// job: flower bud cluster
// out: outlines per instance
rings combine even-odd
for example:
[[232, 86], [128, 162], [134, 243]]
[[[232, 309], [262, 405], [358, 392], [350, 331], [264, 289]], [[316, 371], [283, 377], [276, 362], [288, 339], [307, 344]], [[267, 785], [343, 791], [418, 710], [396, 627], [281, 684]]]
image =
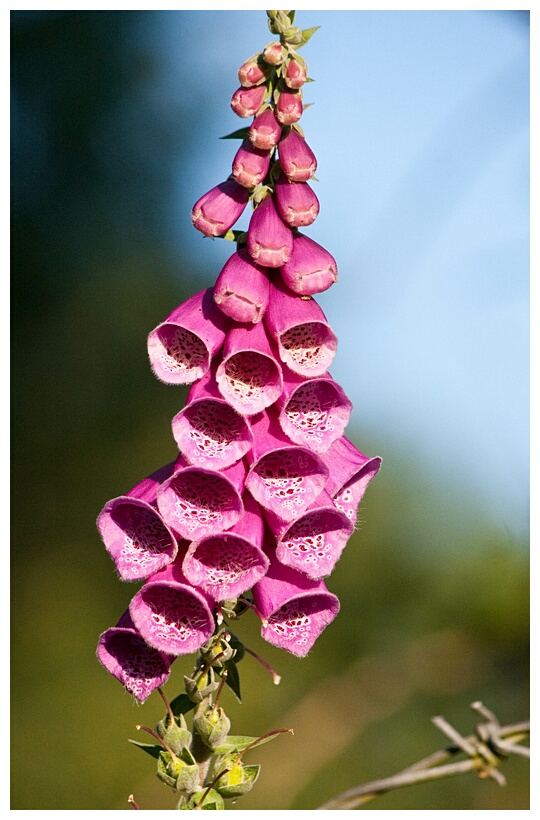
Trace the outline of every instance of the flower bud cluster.
[[[339, 611], [339, 599], [327, 589], [324, 579], [330, 575], [354, 529], [358, 506], [382, 459], [363, 455], [344, 434], [352, 409], [351, 401], [329, 373], [338, 341], [314, 295], [328, 289], [337, 278], [337, 264], [329, 252], [297, 229], [311, 225], [319, 212], [319, 202], [308, 182], [316, 171], [317, 161], [296, 123], [301, 115], [301, 88], [307, 77], [307, 67], [294, 48], [306, 39], [285, 12], [269, 12], [271, 29], [281, 37], [239, 68], [240, 87], [233, 96], [232, 107], [240, 116], [254, 118], [233, 161], [232, 176], [196, 201], [192, 215], [194, 226], [206, 236], [225, 236], [237, 221], [250, 200], [254, 206], [247, 231], [217, 277], [214, 287], [203, 289], [178, 307], [148, 335], [148, 352], [153, 373], [166, 384], [190, 384], [186, 406], [172, 418], [172, 435], [179, 451], [173, 460], [124, 494], [108, 502], [98, 517], [98, 530], [122, 580], [142, 582], [120, 623], [100, 636], [98, 658], [140, 702], [167, 678], [174, 657], [198, 651], [209, 641], [222, 617], [221, 606], [251, 593], [252, 607], [261, 618], [263, 639], [302, 658]], [[218, 746], [229, 729], [223, 715], [215, 711], [200, 716], [199, 729]]]

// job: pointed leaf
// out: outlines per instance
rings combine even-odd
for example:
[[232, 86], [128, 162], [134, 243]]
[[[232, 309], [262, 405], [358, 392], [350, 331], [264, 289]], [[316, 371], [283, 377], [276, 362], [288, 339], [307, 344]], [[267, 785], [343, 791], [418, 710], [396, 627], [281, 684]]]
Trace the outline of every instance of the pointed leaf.
[[176, 716], [183, 714], [186, 714], [195, 707], [195, 703], [185, 694], [183, 693], [174, 698], [170, 704], [172, 712]]
[[158, 759], [160, 753], [164, 749], [159, 745], [142, 743], [132, 739], [128, 739], [128, 743], [129, 742], [136, 746], [140, 748], [156, 759]]
[[317, 26], [308, 29], [302, 30], [302, 43], [295, 47], [298, 49], [304, 46], [310, 39], [313, 35], [321, 26]]
[[245, 139], [248, 135], [249, 131], [249, 127], [243, 127], [227, 135], [220, 137], [220, 139]]
[[233, 659], [225, 663], [224, 666], [228, 673], [226, 680], [226, 684], [229, 686], [236, 696], [239, 702], [241, 703], [240, 679], [237, 667]]
[[224, 743], [219, 747], [214, 750], [214, 754], [228, 754], [232, 752], [239, 752], [243, 751], [249, 746], [255, 748], [272, 740], [280, 734], [288, 730], [277, 731], [259, 738], [246, 736], [237, 736], [229, 735]]

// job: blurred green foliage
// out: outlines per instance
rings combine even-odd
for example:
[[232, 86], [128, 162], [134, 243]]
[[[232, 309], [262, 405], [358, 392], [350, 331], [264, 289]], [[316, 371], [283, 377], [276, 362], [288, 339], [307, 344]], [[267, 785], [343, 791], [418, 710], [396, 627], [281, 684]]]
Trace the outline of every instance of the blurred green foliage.
[[[198, 111], [183, 112], [181, 95], [172, 106], [133, 116], [133, 103], [158, 68], [153, 53], [133, 37], [134, 26], [151, 21], [151, 12], [12, 12], [12, 88], [13, 92], [12, 327], [12, 809], [125, 809], [131, 792], [143, 809], [173, 807], [175, 798], [155, 776], [150, 760], [127, 742], [138, 720], [150, 725], [161, 717], [162, 705], [157, 693], [140, 709], [94, 659], [98, 634], [119, 619], [135, 588], [119, 582], [95, 529], [95, 518], [106, 500], [122, 493], [176, 454], [169, 421], [184, 404], [186, 391], [160, 385], [151, 374], [146, 357], [146, 333], [196, 288], [208, 286], [218, 271], [202, 273], [200, 259], [181, 258], [164, 243], [159, 227], [171, 203], [170, 170], [185, 149], [184, 136]], [[367, 780], [390, 775], [446, 744], [428, 719], [439, 712], [466, 735], [475, 725], [469, 702], [480, 699], [508, 723], [528, 717], [528, 566], [526, 545], [495, 529], [473, 500], [465, 508], [450, 483], [435, 484], [413, 452], [385, 450], [383, 431], [378, 442], [366, 442], [353, 423], [348, 432], [364, 451], [384, 456], [384, 466], [364, 499], [360, 526], [328, 583], [342, 603], [342, 611], [304, 661], [263, 644], [254, 614], [245, 615], [234, 630], [283, 676], [277, 688], [262, 667], [248, 655], [241, 665], [243, 705], [227, 693], [224, 703], [236, 733], [256, 735], [289, 725], [296, 731], [254, 751], [248, 762], [264, 763], [257, 787], [233, 808], [313, 808], [340, 791]], [[384, 795], [368, 807], [378, 809], [524, 809], [528, 807], [528, 765], [521, 759], [505, 765], [507, 789], [466, 776]], [[171, 699], [181, 689], [182, 675], [190, 673], [193, 658], [179, 658], [165, 690]], [[189, 181], [194, 199], [201, 194], [195, 181]]]

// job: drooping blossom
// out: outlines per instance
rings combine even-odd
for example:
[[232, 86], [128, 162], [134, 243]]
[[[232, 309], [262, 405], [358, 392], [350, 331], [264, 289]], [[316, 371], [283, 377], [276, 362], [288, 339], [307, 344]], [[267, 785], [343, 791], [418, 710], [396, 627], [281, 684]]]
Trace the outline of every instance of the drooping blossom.
[[322, 376], [332, 364], [337, 348], [337, 338], [333, 332], [322, 310], [314, 299], [305, 299], [289, 290], [281, 281], [275, 280], [271, 285], [271, 293], [269, 305], [264, 318], [264, 322], [270, 334], [277, 344], [280, 358], [293, 372], [305, 377]]
[[238, 70], [238, 78], [241, 84], [245, 88], [249, 88], [265, 81], [271, 72], [270, 66], [265, 65], [265, 61], [260, 59], [261, 54], [258, 54], [243, 63]]
[[296, 54], [288, 59], [282, 76], [285, 83], [290, 89], [299, 89], [304, 85], [307, 79], [307, 74], [305, 62], [301, 56]]
[[261, 107], [268, 93], [265, 85], [258, 85], [250, 88], [239, 87], [234, 93], [231, 100], [231, 108], [239, 117], [246, 118], [255, 115]]
[[201, 377], [208, 371], [212, 358], [221, 348], [232, 321], [215, 305], [212, 287], [197, 293], [178, 307], [148, 335], [148, 352], [153, 373], [162, 381], [171, 384], [189, 384]]
[[307, 446], [319, 454], [327, 451], [333, 442], [342, 436], [352, 411], [352, 404], [339, 384], [327, 373], [317, 377], [305, 379], [284, 367], [284, 388], [277, 404], [279, 411], [279, 422], [284, 433], [295, 443]]
[[264, 150], [257, 148], [247, 139], [245, 139], [235, 155], [232, 165], [232, 175], [237, 183], [246, 188], [250, 189], [263, 182], [268, 172], [270, 165], [270, 154], [268, 150]]
[[263, 150], [269, 150], [279, 143], [282, 132], [282, 127], [278, 122], [272, 109], [268, 107], [258, 114], [254, 119], [249, 129], [248, 137], [254, 147]]
[[266, 574], [253, 588], [253, 601], [264, 620], [261, 631], [263, 639], [277, 647], [284, 649], [299, 657], [305, 657], [322, 632], [337, 616], [340, 606], [338, 598], [328, 591], [323, 581], [314, 581], [303, 574], [280, 563], [275, 558], [270, 560], [270, 566]]
[[173, 462], [156, 471], [139, 483], [125, 495], [113, 499], [106, 504], [97, 519], [97, 527], [107, 550], [113, 559], [120, 578], [126, 581], [142, 580], [174, 560], [178, 549], [176, 538], [159, 513], [156, 503], [157, 487], [172, 474], [174, 466]]
[[218, 387], [224, 399], [240, 414], [250, 416], [263, 410], [275, 402], [281, 394], [283, 386], [281, 365], [278, 360], [276, 352], [263, 323], [253, 324], [237, 324], [228, 333], [224, 347], [222, 360], [217, 369], [216, 376]]
[[245, 483], [247, 488], [262, 507], [269, 509], [284, 521], [293, 521], [310, 506], [323, 490], [328, 476], [328, 468], [318, 455], [308, 448], [293, 444], [284, 434], [274, 414], [263, 412], [251, 419], [254, 442], [252, 453], [249, 457], [250, 467]]
[[262, 549], [264, 532], [264, 524], [259, 506], [247, 491], [243, 497], [245, 512], [239, 522], [230, 529], [191, 543], [183, 560], [183, 570], [186, 577], [191, 583], [202, 589], [216, 601], [225, 601], [236, 597], [249, 589], [265, 575], [269, 561]]
[[173, 657], [147, 644], [133, 624], [128, 611], [126, 611], [116, 626], [108, 629], [100, 635], [96, 653], [99, 661], [125, 688], [140, 703], [144, 702], [155, 689], [163, 685], [169, 677], [171, 664]]
[[223, 235], [235, 224], [242, 214], [249, 199], [249, 191], [233, 179], [229, 179], [204, 194], [194, 205], [191, 213], [193, 226], [205, 235], [214, 237]]
[[358, 507], [370, 482], [378, 472], [383, 460], [378, 456], [371, 458], [360, 452], [356, 447], [345, 435], [336, 440], [327, 452], [321, 455], [329, 470], [329, 477], [326, 487], [327, 492], [332, 496], [338, 508], [344, 511], [351, 521], [356, 521]]
[[280, 166], [289, 180], [296, 182], [306, 182], [315, 174], [317, 167], [317, 161], [315, 155], [303, 137], [292, 127], [288, 134], [280, 140], [278, 146]]
[[293, 235], [290, 227], [284, 223], [277, 210], [272, 195], [267, 195], [254, 211], [251, 217], [248, 229], [247, 249], [253, 260], [264, 267], [273, 268], [281, 267], [290, 258], [293, 248]]
[[246, 248], [238, 248], [227, 261], [221, 271], [214, 287], [214, 301], [225, 314], [236, 322], [243, 323], [256, 323], [261, 320], [268, 306], [270, 291], [270, 283], [268, 270], [255, 262]]
[[275, 113], [277, 119], [280, 124], [284, 126], [289, 126], [297, 122], [301, 119], [303, 111], [303, 105], [301, 93], [302, 92], [290, 89], [283, 89], [280, 94], [276, 104]]
[[206, 594], [190, 585], [186, 580], [178, 563], [174, 563], [151, 576], [130, 602], [129, 612], [135, 626], [149, 646], [174, 656], [189, 654], [198, 650], [212, 635], [215, 625], [210, 600]]
[[266, 63], [273, 65], [279, 65], [283, 62], [285, 54], [284, 46], [280, 42], [273, 41], [266, 45], [263, 51], [263, 57]]
[[320, 245], [310, 238], [300, 233], [296, 233], [293, 238], [293, 250], [288, 260], [280, 268], [281, 275], [286, 285], [294, 292], [300, 295], [313, 295], [327, 290], [337, 279], [337, 265], [333, 256]]
[[277, 210], [284, 221], [292, 227], [303, 227], [311, 225], [319, 215], [319, 200], [310, 185], [306, 182], [291, 182], [283, 173], [275, 183], [275, 198]]

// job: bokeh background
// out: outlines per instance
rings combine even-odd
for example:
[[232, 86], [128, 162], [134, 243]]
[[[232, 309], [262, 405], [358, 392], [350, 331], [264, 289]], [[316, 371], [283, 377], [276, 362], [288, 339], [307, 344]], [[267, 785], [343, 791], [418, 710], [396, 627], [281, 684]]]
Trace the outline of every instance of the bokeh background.
[[[506, 723], [528, 718], [528, 258], [529, 42], [528, 11], [300, 11], [296, 20], [301, 27], [322, 26], [303, 51], [315, 83], [305, 86], [303, 128], [319, 162], [320, 219], [306, 232], [337, 257], [340, 281], [319, 300], [341, 341], [332, 372], [356, 404], [347, 433], [364, 452], [384, 456], [383, 468], [363, 499], [361, 524], [327, 585], [341, 598], [342, 612], [303, 661], [263, 644], [254, 615], [240, 620], [237, 633], [283, 675], [278, 687], [251, 657], [241, 663], [243, 704], [225, 698], [235, 733], [259, 734], [286, 725], [296, 730], [253, 753], [249, 761], [264, 763], [258, 785], [234, 809], [311, 809], [352, 785], [394, 773], [446, 744], [429, 719], [441, 713], [466, 735], [476, 723], [468, 704], [479, 698]], [[174, 807], [174, 795], [155, 777], [152, 760], [127, 743], [137, 721], [153, 725], [163, 712], [157, 694], [139, 708], [93, 657], [99, 633], [116, 622], [137, 587], [120, 583], [94, 528], [103, 504], [175, 456], [169, 420], [184, 405], [186, 390], [158, 384], [147, 363], [146, 336], [180, 301], [214, 282], [232, 246], [201, 237], [190, 225], [190, 207], [201, 194], [227, 177], [237, 143], [218, 139], [244, 124], [228, 108], [240, 63], [271, 40], [263, 11], [17, 11], [11, 13], [12, 165], [12, 809], [124, 809], [132, 791], [143, 809]], [[528, 765], [515, 758], [506, 764], [507, 788], [469, 776], [398, 791], [369, 804], [372, 809], [527, 809]], [[180, 658], [165, 689], [172, 699], [193, 663]]]

